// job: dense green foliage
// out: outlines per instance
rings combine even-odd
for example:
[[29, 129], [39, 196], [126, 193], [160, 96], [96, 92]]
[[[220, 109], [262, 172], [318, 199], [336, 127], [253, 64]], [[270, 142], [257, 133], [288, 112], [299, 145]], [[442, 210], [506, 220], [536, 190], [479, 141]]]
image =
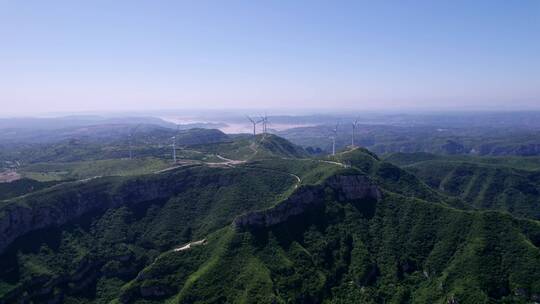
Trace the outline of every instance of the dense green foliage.
[[154, 158], [137, 158], [133, 159], [109, 159], [90, 161], [67, 162], [61, 163], [48, 162], [31, 164], [26, 166], [19, 170], [19, 173], [28, 178], [44, 181], [51, 180], [76, 179], [82, 179], [97, 176], [114, 176], [137, 175], [152, 173], [166, 168], [171, 166], [171, 162], [166, 160]]
[[[83, 198], [91, 198], [102, 206], [64, 223], [35, 230], [16, 239], [0, 256], [0, 303], [62, 301], [66, 303], [419, 303], [526, 303], [540, 299], [540, 222], [497, 211], [475, 210], [470, 207], [506, 210], [529, 217], [537, 206], [534, 191], [539, 174], [517, 168], [526, 164], [510, 159], [473, 162], [452, 161], [428, 154], [391, 156], [384, 161], [366, 149], [351, 149], [331, 157], [307, 158], [304, 150], [276, 136], [238, 137], [212, 144], [197, 144], [179, 149], [179, 157], [191, 160], [191, 165], [153, 174], [167, 165], [161, 159], [151, 158], [35, 164], [24, 167], [29, 172], [55, 172], [65, 178], [81, 178], [104, 174], [108, 177], [62, 183], [55, 186], [24, 180], [9, 184], [6, 200], [0, 202], [0, 219], [6, 218], [9, 207], [18, 206], [59, 214]], [[239, 215], [275, 207], [299, 189], [322, 189], [318, 202], [300, 213], [263, 228], [238, 229], [230, 223]], [[325, 181], [338, 174], [365, 176], [383, 192], [382, 199], [346, 200], [337, 196]], [[152, 189], [173, 190], [170, 195], [138, 201], [135, 196]], [[22, 196], [29, 182], [42, 187]], [[247, 161], [223, 165], [224, 158]], [[190, 247], [185, 244], [198, 240], [205, 240]], [[396, 165], [406, 165], [406, 171]]]
[[222, 132], [216, 129], [211, 129], [193, 128], [195, 129], [182, 130], [175, 134], [176, 142], [181, 146], [190, 146], [200, 144], [210, 144], [229, 141], [230, 140], [228, 136]]
[[293, 144], [277, 136], [270, 134], [259, 134], [255, 136], [239, 136], [232, 140], [234, 141], [208, 145], [197, 145], [192, 148], [208, 153], [218, 154], [227, 158], [239, 160], [247, 160], [274, 157], [287, 158], [297, 158], [306, 157], [307, 153], [299, 146]]
[[468, 162], [480, 164], [493, 165], [504, 167], [526, 170], [540, 170], [540, 157], [532, 156], [528, 157], [508, 156], [486, 156], [464, 155], [453, 155], [455, 156], [433, 154], [420, 152], [421, 153], [395, 153], [386, 155], [384, 159], [385, 161], [390, 162], [399, 166], [406, 166], [420, 163], [426, 161], [435, 160], [439, 160], [459, 162]]
[[[17, 167], [23, 167], [31, 164], [62, 163], [104, 160], [126, 158], [130, 156], [130, 146], [132, 151], [132, 156], [136, 158], [151, 158], [172, 159], [172, 137], [176, 136], [176, 144], [178, 148], [186, 148], [194, 145], [215, 144], [222, 142], [230, 142], [230, 137], [218, 130], [212, 129], [200, 129], [178, 130], [148, 125], [105, 125], [81, 128], [71, 132], [69, 137], [61, 140], [30, 142], [17, 142], [6, 144], [0, 142], [0, 170], [8, 163], [18, 163]], [[77, 132], [83, 132], [82, 136]]]
[[0, 200], [3, 200], [23, 195], [28, 193], [46, 188], [56, 184], [56, 182], [40, 182], [35, 180], [29, 179], [24, 178], [24, 179], [17, 180], [9, 183], [0, 183]]
[[[32, 283], [38, 279], [43, 283], [66, 279], [68, 285], [63, 287], [67, 294], [75, 293], [89, 301], [93, 299], [104, 301], [119, 290], [108, 290], [108, 279], [123, 284], [134, 277], [143, 266], [152, 261], [159, 252], [173, 248], [194, 238], [202, 238], [210, 232], [226, 225], [238, 214], [271, 206], [280, 195], [294, 185], [295, 179], [287, 174], [278, 174], [242, 168], [226, 169], [194, 167], [174, 171], [164, 174], [141, 177], [149, 182], [171, 182], [178, 185], [177, 194], [166, 199], [126, 205], [90, 213], [65, 225], [62, 229], [52, 228], [34, 232], [20, 238], [0, 257], [0, 298], [17, 287], [23, 286], [28, 290], [33, 290]], [[107, 193], [113, 197], [132, 190], [130, 185], [138, 178], [118, 178], [99, 179], [72, 185], [66, 184], [37, 192], [29, 196], [5, 204], [14, 203], [36, 208], [56, 208], [66, 198], [78, 195], [92, 195], [99, 199], [104, 199]], [[88, 282], [80, 281], [96, 272], [98, 277]], [[88, 291], [82, 295], [77, 288]], [[102, 293], [109, 296], [100, 299]]]
[[540, 174], [520, 170], [467, 163], [443, 162], [428, 162], [409, 168], [414, 173], [433, 187], [451, 195], [459, 197], [476, 207], [481, 208], [504, 210], [516, 215], [540, 219]]
[[[384, 200], [376, 202], [363, 201], [339, 203], [327, 196], [324, 208], [310, 210], [279, 225], [265, 229], [245, 232], [234, 231], [228, 228], [209, 239], [207, 246], [180, 253], [170, 252], [162, 255], [143, 271], [143, 275], [124, 290], [124, 300], [140, 302], [134, 299], [159, 300], [168, 297], [171, 303], [218, 303], [227, 302], [250, 303], [362, 303], [445, 303], [452, 299], [462, 303], [487, 303], [491, 301], [510, 301], [525, 302], [530, 296], [540, 294], [540, 224], [528, 221], [517, 221], [508, 216], [497, 213], [464, 212], [435, 204], [387, 193]], [[144, 286], [164, 291], [160, 298], [148, 294], [144, 297], [137, 293]], [[183, 267], [186, 261], [197, 261]]]
[[389, 157], [388, 160], [398, 163], [407, 164], [403, 167], [422, 180], [432, 188], [458, 198], [477, 208], [503, 210], [518, 216], [540, 219], [540, 171], [534, 170], [524, 170], [520, 168], [528, 168], [535, 169], [536, 158], [531, 159], [525, 158], [519, 160], [512, 158], [447, 157], [440, 156], [434, 157], [427, 157], [423, 155], [412, 154], [412, 155], [401, 154]]
[[[390, 191], [412, 197], [415, 197], [431, 201], [442, 201], [447, 199], [429, 187], [412, 174], [388, 162], [382, 161], [374, 154], [365, 149], [359, 148], [350, 150], [337, 154], [333, 159], [355, 168], [367, 174], [377, 181], [380, 186]], [[452, 203], [458, 203], [453, 200]]]

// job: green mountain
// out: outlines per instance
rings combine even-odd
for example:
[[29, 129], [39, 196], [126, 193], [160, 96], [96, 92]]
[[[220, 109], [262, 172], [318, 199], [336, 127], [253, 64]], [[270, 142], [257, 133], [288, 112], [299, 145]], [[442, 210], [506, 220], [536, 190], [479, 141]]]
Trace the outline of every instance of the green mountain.
[[[8, 162], [12, 163], [17, 162], [21, 166], [33, 164], [73, 162], [128, 158], [130, 154], [130, 146], [132, 151], [132, 156], [136, 158], [158, 158], [171, 159], [172, 136], [176, 137], [176, 144], [178, 148], [185, 148], [190, 146], [207, 144], [209, 145], [231, 141], [230, 137], [219, 130], [195, 128], [184, 130], [179, 130], [154, 125], [140, 124], [142, 125], [121, 124], [119, 125], [100, 125], [81, 127], [76, 130], [69, 129], [59, 140], [51, 140], [23, 142], [0, 142], [0, 169]], [[48, 130], [47, 134], [55, 134], [61, 132]]]
[[219, 130], [215, 129], [192, 128], [194, 129], [183, 130], [179, 131], [176, 135], [177, 144], [185, 146], [195, 145], [202, 144], [210, 144], [229, 141], [231, 139], [226, 134]]
[[384, 160], [400, 166], [406, 166], [420, 163], [424, 161], [435, 160], [455, 161], [462, 162], [470, 162], [480, 164], [495, 165], [503, 167], [526, 170], [530, 171], [535, 170], [540, 170], [540, 157], [532, 156], [525, 157], [511, 156], [485, 156], [463, 155], [456, 155], [452, 156], [419, 152], [417, 153], [396, 153], [385, 155]]
[[8, 183], [0, 183], [0, 200], [3, 200], [23, 195], [28, 193], [46, 188], [56, 184], [56, 182], [40, 182], [32, 179], [25, 178]]
[[[210, 235], [205, 244], [179, 252], [169, 251], [161, 255], [129, 284], [124, 286], [119, 300], [124, 303], [149, 303], [166, 301], [170, 303], [440, 303], [477, 303], [510, 302], [525, 303], [539, 298], [540, 290], [540, 223], [528, 220], [517, 220], [506, 214], [496, 212], [464, 211], [389, 191], [364, 172], [356, 168], [340, 170], [316, 184], [303, 186], [279, 204], [271, 208], [237, 217], [233, 224]], [[359, 157], [373, 157], [360, 152], [353, 152]]]
[[[22, 197], [1, 203], [0, 223], [3, 232], [0, 236], [0, 249], [5, 249], [0, 261], [0, 294], [9, 299], [11, 295], [19, 299], [25, 296], [19, 293], [24, 290], [29, 299], [40, 300], [39, 294], [44, 293], [49, 297], [59, 290], [69, 293], [77, 289], [89, 289], [97, 292], [92, 296], [99, 296], [101, 292], [108, 293], [115, 284], [123, 284], [125, 279], [133, 277], [141, 267], [153, 259], [160, 252], [189, 241], [193, 237], [202, 237], [210, 232], [226, 225], [239, 213], [271, 206], [280, 196], [296, 183], [295, 178], [289, 175], [246, 168], [225, 169], [196, 166], [163, 173], [132, 178], [111, 177], [63, 184]], [[111, 272], [104, 270], [114, 266], [117, 271], [111, 279]], [[55, 287], [48, 291], [48, 285]]]
[[[419, 178], [432, 188], [451, 196], [459, 198], [476, 208], [501, 210], [509, 212], [517, 216], [540, 220], [540, 170], [525, 170], [520, 168], [535, 168], [536, 159], [522, 159], [518, 161], [512, 158], [495, 158], [487, 159], [471, 157], [452, 158], [440, 156], [433, 158], [422, 155], [413, 155], [406, 156], [402, 155], [389, 157], [390, 161], [394, 160], [407, 164], [402, 167]], [[418, 161], [413, 161], [414, 157]]]
[[190, 146], [194, 154], [219, 155], [223, 162], [200, 162], [150, 174], [101, 177], [62, 183], [0, 202], [0, 303], [359, 303], [525, 303], [540, 300], [540, 222], [517, 218], [505, 212], [474, 210], [465, 200], [441, 193], [410, 172], [382, 160], [367, 150], [357, 149], [318, 159], [306, 158], [304, 150], [276, 136], [236, 137], [228, 142]]
[[[426, 152], [445, 155], [517, 156], [540, 156], [540, 137], [537, 129], [530, 125], [521, 127], [509, 126], [501, 127], [502, 122], [494, 120], [491, 125], [471, 126], [472, 117], [467, 122], [461, 121], [459, 126], [453, 123], [443, 122], [444, 118], [426, 124], [410, 120], [392, 123], [393, 118], [389, 117], [374, 124], [359, 124], [356, 129], [355, 136], [355, 142], [361, 146], [366, 147], [379, 154], [385, 154], [403, 152], [411, 153]], [[338, 118], [334, 117], [331, 121], [325, 121], [320, 118], [315, 119], [318, 125], [308, 126], [302, 126], [279, 131], [278, 134], [291, 141], [304, 147], [328, 152], [332, 150], [332, 142], [329, 138]], [[341, 126], [336, 138], [336, 145], [339, 149], [347, 147], [351, 142], [352, 128]]]
[[247, 135], [238, 136], [231, 141], [214, 144], [197, 145], [192, 148], [209, 153], [217, 154], [227, 158], [238, 160], [248, 160], [270, 158], [304, 158], [308, 156], [307, 152], [301, 147], [293, 144], [282, 138], [272, 134], [259, 134], [255, 136]]

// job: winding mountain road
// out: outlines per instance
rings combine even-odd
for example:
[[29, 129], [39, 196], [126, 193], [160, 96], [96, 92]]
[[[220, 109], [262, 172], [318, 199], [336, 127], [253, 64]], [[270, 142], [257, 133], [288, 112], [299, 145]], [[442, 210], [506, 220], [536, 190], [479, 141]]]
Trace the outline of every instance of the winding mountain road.
[[207, 243], [206, 239], [201, 239], [203, 240], [195, 241], [191, 242], [184, 245], [180, 247], [173, 249], [174, 252], [178, 252], [188, 250], [195, 246], [201, 246], [206, 244]]

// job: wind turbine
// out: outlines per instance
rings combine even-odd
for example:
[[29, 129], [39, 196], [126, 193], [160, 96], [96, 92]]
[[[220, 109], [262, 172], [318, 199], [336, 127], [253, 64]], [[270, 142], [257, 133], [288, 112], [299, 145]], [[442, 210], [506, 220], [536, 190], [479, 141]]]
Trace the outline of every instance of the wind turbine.
[[335, 127], [332, 131], [333, 135], [331, 136], [332, 140], [332, 155], [335, 155], [335, 145], [339, 123], [337, 123]]
[[355, 133], [358, 123], [358, 119], [356, 119], [352, 124], [352, 131], [351, 146], [353, 147], [355, 146], [354, 141], [355, 137]]
[[256, 124], [257, 124], [261, 121], [257, 121], [253, 120], [250, 116], [246, 116], [248, 120], [252, 123], [253, 127], [253, 134], [255, 137], [256, 133]]
[[171, 138], [172, 140], [172, 149], [173, 163], [176, 163], [176, 135]]
[[263, 133], [265, 134], [267, 133], [267, 129], [268, 119], [267, 115], [265, 112], [264, 116], [261, 116], [261, 120], [258, 122], [262, 122], [263, 124]]
[[132, 159], [133, 155], [132, 148], [132, 138], [135, 132], [141, 125], [142, 124], [138, 124], [132, 129], [128, 135], [129, 154], [129, 159]]
[[176, 149], [176, 137], [178, 133], [179, 129], [179, 127], [181, 126], [177, 125], [176, 133], [175, 134], [171, 139], [173, 140], [172, 145], [172, 151], [173, 159], [173, 163], [175, 163], [177, 162]]

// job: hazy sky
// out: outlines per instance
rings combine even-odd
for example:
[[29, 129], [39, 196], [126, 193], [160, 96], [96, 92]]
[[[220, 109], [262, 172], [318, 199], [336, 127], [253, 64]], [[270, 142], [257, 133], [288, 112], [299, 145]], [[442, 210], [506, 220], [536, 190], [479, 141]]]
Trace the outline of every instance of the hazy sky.
[[276, 106], [298, 108], [389, 109], [431, 108], [504, 109], [540, 108], [540, 1], [434, 1], [173, 1], [82, 1], [0, 0], [0, 114], [19, 114], [53, 111], [135, 110], [155, 109], [253, 107], [266, 108]]

